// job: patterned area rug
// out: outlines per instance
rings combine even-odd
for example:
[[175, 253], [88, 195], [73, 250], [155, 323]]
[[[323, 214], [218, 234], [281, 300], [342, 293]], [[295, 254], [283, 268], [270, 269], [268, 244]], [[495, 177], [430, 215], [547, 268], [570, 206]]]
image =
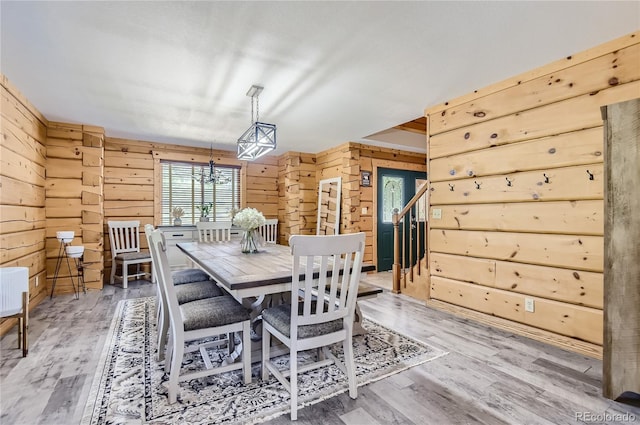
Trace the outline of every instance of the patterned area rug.
[[[171, 404], [167, 402], [166, 376], [162, 363], [155, 362], [156, 331], [154, 321], [155, 297], [119, 301], [94, 379], [81, 424], [85, 425], [110, 424], [255, 424], [289, 412], [289, 394], [273, 376], [266, 382], [260, 379], [260, 363], [254, 363], [252, 370], [253, 379], [250, 385], [243, 385], [240, 370], [180, 383], [178, 402]], [[354, 350], [358, 387], [419, 364], [436, 359], [448, 353], [402, 335], [366, 319], [363, 324], [367, 335], [354, 337]], [[348, 390], [347, 378], [334, 364], [302, 374], [299, 380], [299, 405], [313, 404]], [[185, 368], [198, 368], [203, 363], [198, 353], [194, 353], [182, 363]], [[224, 362], [224, 353], [210, 349], [211, 358]], [[284, 355], [277, 359], [283, 368], [288, 368], [289, 355]], [[300, 357], [301, 362], [312, 361], [316, 351]], [[338, 358], [343, 357], [342, 348], [339, 343], [333, 350]]]

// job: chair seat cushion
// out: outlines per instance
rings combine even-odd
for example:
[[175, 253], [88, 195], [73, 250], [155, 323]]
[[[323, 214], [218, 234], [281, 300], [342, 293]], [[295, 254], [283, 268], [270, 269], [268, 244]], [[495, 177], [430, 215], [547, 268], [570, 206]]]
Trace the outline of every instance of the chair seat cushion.
[[143, 251], [141, 252], [137, 252], [121, 253], [116, 255], [114, 259], [125, 261], [138, 260], [142, 260], [147, 259], [151, 262], [151, 256], [149, 252], [147, 251]]
[[226, 295], [198, 300], [183, 304], [180, 307], [185, 331], [201, 329], [226, 325], [241, 322], [246, 320], [250, 320], [249, 310], [246, 309], [231, 296]]
[[178, 302], [178, 304], [183, 304], [194, 301], [224, 295], [223, 291], [211, 280], [206, 280], [206, 281], [186, 283], [181, 285], [175, 286], [175, 290]]
[[[262, 312], [262, 319], [286, 336], [290, 338], [291, 318], [291, 305], [287, 304], [283, 304], [272, 308], [266, 309]], [[343, 329], [343, 319], [339, 319], [328, 322], [311, 325], [303, 325], [298, 327], [298, 338], [301, 339], [323, 335], [332, 333]]]
[[206, 281], [210, 279], [209, 275], [201, 269], [192, 268], [190, 269], [180, 270], [172, 273], [173, 283], [175, 285], [181, 285], [187, 283]]

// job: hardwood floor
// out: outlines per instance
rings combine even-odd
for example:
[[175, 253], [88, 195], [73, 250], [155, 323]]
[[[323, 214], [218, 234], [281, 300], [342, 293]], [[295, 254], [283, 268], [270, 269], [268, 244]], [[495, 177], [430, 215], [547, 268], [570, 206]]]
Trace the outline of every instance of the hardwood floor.
[[[412, 337], [447, 350], [449, 355], [359, 388], [357, 400], [351, 400], [346, 393], [300, 410], [297, 424], [523, 424], [640, 423], [640, 408], [601, 398], [601, 378], [602, 362], [431, 309], [406, 297], [385, 292], [375, 299], [360, 302], [364, 315]], [[156, 289], [146, 281], [130, 282], [128, 290], [108, 285], [101, 291], [91, 292], [74, 301], [71, 295], [46, 300], [32, 312], [30, 326], [30, 350], [27, 358], [22, 358], [17, 346], [17, 332], [15, 328], [0, 340], [0, 425], [76, 424], [80, 421], [98, 360], [117, 302], [123, 299], [154, 295]], [[386, 277], [381, 273], [367, 278], [372, 284], [383, 284]], [[289, 423], [289, 416], [285, 415], [268, 422], [273, 425]]]

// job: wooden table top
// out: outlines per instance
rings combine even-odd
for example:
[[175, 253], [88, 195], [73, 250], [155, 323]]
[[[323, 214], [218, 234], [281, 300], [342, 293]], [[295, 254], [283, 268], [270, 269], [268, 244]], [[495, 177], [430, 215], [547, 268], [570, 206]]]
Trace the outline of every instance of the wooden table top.
[[[245, 254], [241, 253], [239, 240], [233, 240], [229, 242], [219, 242], [209, 243], [189, 242], [177, 243], [178, 248], [218, 282], [232, 292], [241, 292], [245, 295], [258, 295], [270, 293], [282, 292], [290, 289], [292, 269], [292, 256], [290, 247], [276, 244], [266, 244], [259, 248], [259, 253]], [[362, 271], [365, 272], [375, 270], [373, 264], [363, 264]]]

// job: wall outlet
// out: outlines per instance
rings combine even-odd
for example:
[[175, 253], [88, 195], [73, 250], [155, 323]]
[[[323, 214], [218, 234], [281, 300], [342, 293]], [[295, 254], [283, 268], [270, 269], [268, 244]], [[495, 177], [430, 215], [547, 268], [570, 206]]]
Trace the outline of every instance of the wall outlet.
[[362, 207], [361, 212], [362, 215], [366, 215], [368, 212], [368, 208], [366, 207]]
[[438, 208], [434, 208], [432, 211], [432, 218], [435, 219], [441, 219], [442, 217], [442, 210]]
[[38, 287], [39, 283], [39, 276], [35, 276], [35, 287]]
[[535, 307], [534, 303], [534, 299], [530, 298], [525, 298], [525, 311], [528, 312], [534, 312]]

